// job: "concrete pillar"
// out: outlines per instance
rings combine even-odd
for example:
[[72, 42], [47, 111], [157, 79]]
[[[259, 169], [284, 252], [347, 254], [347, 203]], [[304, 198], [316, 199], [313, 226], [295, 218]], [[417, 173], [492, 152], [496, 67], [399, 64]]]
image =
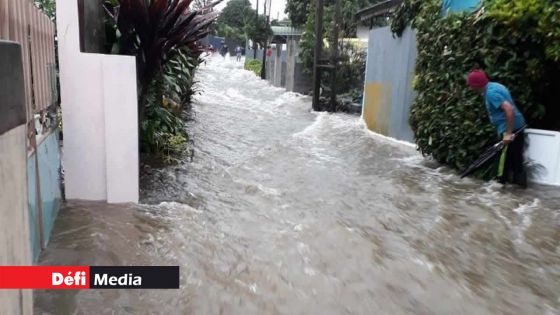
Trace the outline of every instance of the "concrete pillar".
[[288, 36], [287, 41], [287, 56], [286, 87], [287, 91], [294, 91], [294, 85], [295, 67], [297, 56], [297, 42], [294, 36]]
[[107, 201], [111, 203], [138, 202], [139, 194], [139, 169], [136, 74], [135, 57], [81, 53], [78, 12], [78, 1], [57, 1], [57, 21], [59, 52], [61, 99], [64, 130], [64, 155], [66, 199], [75, 199]]
[[[23, 69], [20, 45], [12, 42], [0, 42], [0, 199], [0, 265], [32, 265], [30, 241], [27, 184], [27, 156], [25, 92], [23, 76]], [[32, 290], [0, 290], [0, 308], [2, 314], [33, 314]]]
[[282, 78], [282, 45], [283, 44], [279, 43], [276, 46], [276, 56], [274, 66], [275, 70], [274, 71], [275, 74], [274, 79], [274, 86], [279, 87], [281, 86]]

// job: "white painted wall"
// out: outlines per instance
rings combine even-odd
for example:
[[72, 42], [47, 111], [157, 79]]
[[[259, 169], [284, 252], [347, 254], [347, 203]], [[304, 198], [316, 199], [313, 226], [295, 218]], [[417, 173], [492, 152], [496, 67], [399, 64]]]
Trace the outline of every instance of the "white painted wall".
[[[27, 184], [27, 178], [26, 125], [21, 125], [0, 135], [0, 245], [0, 265], [32, 265], [29, 224]], [[33, 314], [32, 290], [0, 290], [0, 314]]]
[[64, 157], [66, 197], [70, 199], [95, 200], [114, 202], [138, 202], [139, 187], [138, 170], [138, 149], [136, 71], [134, 57], [81, 53], [79, 41], [79, 26], [77, 1], [58, 1], [57, 6], [57, 21], [59, 52], [60, 76], [64, 137]]
[[560, 186], [560, 132], [535, 129], [527, 129], [526, 132], [529, 145], [526, 152], [527, 158], [538, 165], [538, 171], [532, 179], [533, 182], [550, 185]]
[[[105, 110], [106, 177], [107, 191], [107, 201], [111, 203], [138, 202], [139, 195], [138, 138], [137, 93], [136, 76], [136, 63], [134, 58], [126, 58], [114, 55], [106, 55], [103, 60], [103, 82]], [[122, 79], [123, 74], [133, 74], [127, 79]]]
[[358, 38], [364, 41], [369, 41], [370, 28], [368, 26], [360, 25], [357, 28], [357, 38]]

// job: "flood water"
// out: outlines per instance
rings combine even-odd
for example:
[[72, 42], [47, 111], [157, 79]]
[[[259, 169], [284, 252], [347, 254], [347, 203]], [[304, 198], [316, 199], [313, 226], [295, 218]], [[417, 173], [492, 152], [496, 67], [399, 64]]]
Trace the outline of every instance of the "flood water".
[[526, 191], [470, 179], [461, 180], [452, 171], [424, 159], [411, 147], [368, 132], [358, 116], [310, 112], [310, 99], [273, 87], [242, 69], [240, 64], [217, 57], [201, 68], [198, 78], [203, 93], [196, 97], [189, 131], [194, 143], [195, 156], [181, 164], [163, 169], [143, 169], [143, 205], [128, 206], [70, 201], [61, 212], [48, 248], [40, 258], [43, 265], [181, 265], [181, 290], [131, 290], [35, 291], [36, 314], [560, 314], [560, 192], [558, 188], [534, 187]]

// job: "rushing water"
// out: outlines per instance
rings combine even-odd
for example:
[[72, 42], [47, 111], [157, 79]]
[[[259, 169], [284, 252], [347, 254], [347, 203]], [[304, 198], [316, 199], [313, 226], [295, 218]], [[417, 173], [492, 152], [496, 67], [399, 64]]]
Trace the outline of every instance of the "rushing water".
[[560, 314], [560, 193], [558, 189], [537, 187], [524, 191], [469, 179], [461, 180], [452, 172], [420, 157], [414, 148], [368, 132], [357, 116], [310, 112], [310, 99], [272, 87], [241, 68], [240, 64], [217, 57], [201, 68], [198, 76], [203, 93], [197, 96], [189, 129], [195, 145], [195, 158], [180, 165], [161, 169], [145, 169], [142, 181], [144, 206], [119, 206], [71, 201], [61, 213], [49, 246], [40, 261], [47, 265], [181, 265], [181, 290], [144, 290], [36, 291], [36, 313], [67, 314]]

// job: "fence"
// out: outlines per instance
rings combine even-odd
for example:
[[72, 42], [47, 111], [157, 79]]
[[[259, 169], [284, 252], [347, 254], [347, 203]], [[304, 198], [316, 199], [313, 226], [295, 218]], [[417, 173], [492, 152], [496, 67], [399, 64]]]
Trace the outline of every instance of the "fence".
[[29, 0], [0, 0], [0, 39], [10, 40], [20, 43], [22, 50], [27, 117], [30, 122], [34, 114], [43, 111], [55, 103], [57, 98], [56, 91], [55, 42], [55, 30], [54, 23], [46, 16]]
[[[278, 58], [278, 49], [273, 47], [272, 56], [268, 57], [266, 69], [267, 75], [267, 80], [272, 84], [278, 87], [284, 87], [286, 90], [298, 93], [309, 94], [312, 89], [312, 81], [310, 76], [304, 71], [304, 67], [299, 58], [299, 36], [286, 36], [287, 50], [281, 52]], [[254, 52], [248, 43], [246, 46], [246, 61], [254, 58]], [[257, 60], [262, 60], [263, 50], [258, 48], [257, 53]], [[282, 45], [278, 43], [277, 47], [281, 49]]]
[[[27, 168], [27, 177], [25, 181], [28, 185], [26, 201], [28, 205], [29, 219], [29, 230], [33, 260], [36, 261], [40, 252], [46, 245], [61, 202], [60, 181], [60, 155], [56, 120], [49, 109], [54, 109], [58, 96], [56, 84], [55, 28], [53, 22], [36, 7], [31, 0], [0, 0], [0, 39], [7, 40], [5, 45], [17, 43], [18, 56], [12, 55], [9, 60], [3, 60], [6, 65], [19, 64], [22, 81], [6, 77], [3, 85], [4, 95], [14, 99], [15, 92], [10, 90], [10, 86], [19, 86], [23, 93], [18, 96], [22, 118], [27, 124], [23, 129], [27, 136], [26, 144], [23, 148], [27, 153], [27, 161], [21, 161]], [[12, 115], [12, 112], [2, 112], [2, 115]], [[36, 117], [41, 118], [37, 122]]]

